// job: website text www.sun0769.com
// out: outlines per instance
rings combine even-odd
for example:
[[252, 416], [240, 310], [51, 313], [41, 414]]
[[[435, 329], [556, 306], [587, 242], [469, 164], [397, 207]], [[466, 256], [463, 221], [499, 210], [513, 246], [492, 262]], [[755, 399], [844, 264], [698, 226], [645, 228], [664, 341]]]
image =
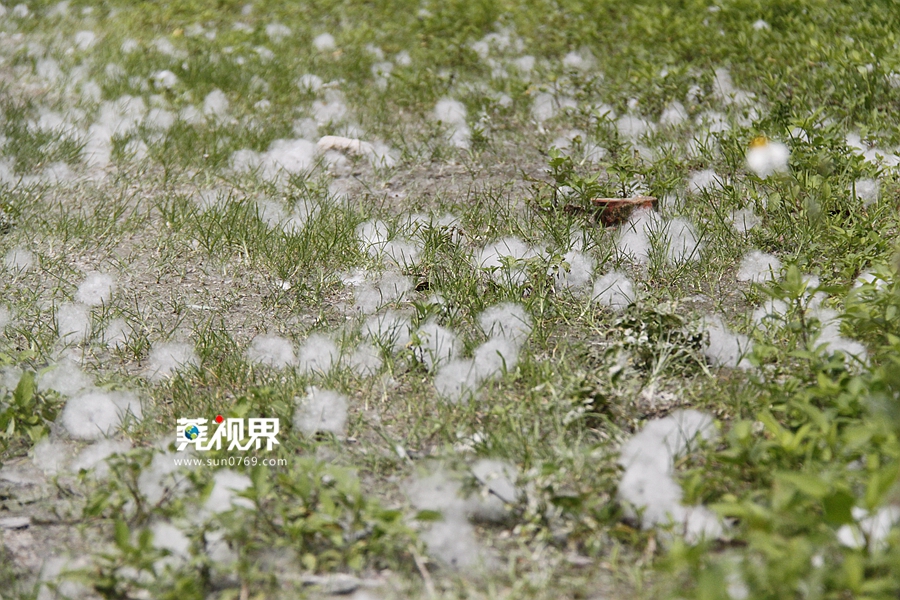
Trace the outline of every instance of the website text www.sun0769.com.
[[287, 466], [287, 459], [283, 458], [259, 458], [255, 456], [229, 456], [231, 457], [209, 458], [189, 458], [173, 459], [176, 466], [202, 466], [213, 467], [224, 466], [233, 467], [242, 465], [245, 466]]

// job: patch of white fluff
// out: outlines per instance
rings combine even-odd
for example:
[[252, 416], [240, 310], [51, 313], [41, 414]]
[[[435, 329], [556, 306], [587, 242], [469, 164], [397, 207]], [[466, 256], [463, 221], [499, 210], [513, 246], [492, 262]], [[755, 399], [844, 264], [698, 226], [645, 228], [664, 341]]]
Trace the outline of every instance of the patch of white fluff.
[[594, 259], [590, 256], [582, 252], [575, 250], [571, 250], [563, 256], [564, 265], [560, 265], [558, 269], [551, 268], [550, 274], [554, 276], [554, 284], [557, 290], [568, 289], [577, 290], [586, 288], [590, 282], [595, 265]]
[[518, 474], [515, 466], [505, 461], [489, 459], [481, 459], [472, 466], [471, 471], [481, 485], [487, 487], [490, 493], [506, 503], [513, 503], [517, 500], [519, 493], [515, 484]]
[[861, 200], [866, 207], [878, 201], [880, 194], [880, 181], [869, 178], [857, 180], [853, 185], [853, 189], [856, 199]]
[[71, 360], [63, 359], [58, 363], [42, 370], [39, 374], [37, 380], [38, 389], [43, 391], [52, 390], [64, 396], [71, 396], [93, 385], [93, 379], [86, 374]]
[[239, 150], [232, 154], [231, 161], [232, 169], [238, 173], [245, 173], [255, 171], [265, 180], [277, 182], [287, 175], [304, 173], [312, 169], [315, 165], [317, 153], [317, 148], [314, 142], [302, 139], [279, 139], [273, 141], [265, 153], [257, 153], [250, 150]]
[[470, 143], [471, 131], [466, 122], [467, 112], [465, 106], [457, 100], [449, 98], [445, 98], [438, 101], [434, 110], [434, 118], [443, 124], [448, 128], [449, 138], [449, 142], [453, 145], [460, 148], [468, 148]]
[[858, 276], [854, 283], [854, 288], [858, 288], [865, 285], [874, 285], [876, 289], [883, 289], [889, 282], [882, 274], [869, 271], [865, 271]]
[[716, 68], [713, 84], [713, 96], [726, 105], [734, 104], [740, 106], [749, 104], [753, 100], [754, 95], [745, 91], [737, 89], [734, 85], [729, 71], [725, 68]]
[[762, 19], [758, 19], [758, 20], [754, 22], [752, 26], [754, 30], [760, 31], [761, 30], [767, 30], [771, 29], [770, 25], [766, 21]]
[[417, 262], [423, 248], [423, 244], [404, 237], [389, 238], [387, 224], [379, 220], [370, 220], [359, 225], [356, 231], [360, 241], [360, 248], [374, 258], [381, 258], [402, 267], [407, 267]]
[[742, 260], [736, 277], [738, 281], [748, 281], [756, 283], [762, 283], [776, 279], [780, 272], [782, 265], [781, 261], [775, 256], [771, 254], [764, 253], [758, 250], [753, 250], [744, 256]]
[[506, 339], [518, 345], [524, 344], [532, 330], [532, 319], [521, 305], [508, 302], [504, 302], [485, 309], [478, 317], [478, 323], [483, 332], [490, 337], [497, 337]]
[[688, 120], [689, 116], [683, 104], [677, 101], [672, 101], [663, 112], [660, 118], [660, 125], [666, 127], [675, 127], [679, 126]]
[[156, 72], [149, 78], [153, 80], [153, 86], [158, 89], [171, 89], [178, 84], [178, 75], [167, 69]]
[[57, 333], [60, 339], [64, 343], [79, 343], [88, 339], [91, 334], [91, 324], [90, 311], [88, 307], [82, 304], [70, 303], [63, 303], [58, 306], [56, 315]]
[[70, 465], [70, 469], [77, 474], [80, 470], [92, 471], [95, 478], [99, 480], [107, 479], [109, 472], [109, 466], [106, 460], [117, 454], [124, 454], [132, 448], [131, 443], [125, 440], [103, 439], [86, 447], [75, 457]]
[[110, 348], [124, 348], [129, 337], [133, 332], [133, 328], [122, 318], [118, 318], [110, 321], [107, 325], [103, 332], [103, 341], [106, 346]]
[[473, 526], [465, 519], [460, 518], [436, 522], [425, 532], [420, 535], [427, 547], [429, 554], [450, 568], [460, 570], [469, 570], [477, 566], [484, 566], [485, 562], [482, 551], [475, 537]]
[[617, 311], [622, 310], [635, 301], [636, 297], [633, 282], [628, 278], [626, 274], [620, 271], [611, 271], [594, 282], [592, 299], [594, 301], [608, 306]]
[[34, 263], [34, 254], [30, 251], [21, 247], [15, 247], [8, 251], [4, 258], [4, 265], [8, 270], [16, 272], [25, 272], [31, 269]]
[[322, 87], [324, 83], [321, 77], [313, 74], [303, 74], [297, 81], [297, 85], [301, 91], [314, 93], [319, 91]]
[[378, 345], [392, 352], [396, 352], [406, 347], [411, 340], [410, 327], [410, 319], [391, 310], [387, 310], [382, 313], [370, 316], [362, 325], [361, 332], [366, 338]]
[[0, 304], [0, 332], [8, 326], [12, 318], [11, 313], [8, 307]]
[[716, 432], [711, 416], [692, 410], [679, 410], [665, 418], [652, 420], [623, 445], [619, 460], [625, 471], [619, 484], [618, 496], [629, 516], [636, 519], [639, 512], [643, 528], [673, 524], [679, 525], [688, 542], [693, 542], [704, 536], [717, 536], [721, 534], [721, 525], [707, 518], [712, 514], [703, 511], [702, 507], [685, 507], [681, 504], [682, 490], [672, 477], [675, 459], [692, 449], [692, 445], [700, 439], [711, 440], [716, 436]]
[[714, 366], [747, 369], [752, 367], [746, 356], [752, 350], [752, 343], [745, 335], [734, 333], [729, 329], [720, 316], [716, 315], [709, 315], [705, 320], [708, 336], [708, 341], [704, 349], [704, 354]]
[[355, 304], [356, 308], [365, 314], [371, 314], [388, 304], [400, 301], [413, 289], [413, 283], [411, 279], [395, 272], [387, 271], [379, 279], [371, 280], [366, 277], [356, 285], [354, 292]]
[[190, 540], [183, 532], [171, 523], [162, 521], [158, 521], [150, 527], [150, 532], [152, 533], [153, 547], [160, 550], [164, 550], [170, 553], [171, 557], [182, 559], [186, 559], [190, 558]]
[[328, 33], [323, 33], [313, 38], [313, 45], [315, 49], [321, 52], [332, 51], [336, 48], [336, 42], [334, 37]]
[[89, 272], [79, 286], [75, 295], [75, 300], [85, 305], [92, 306], [96, 306], [108, 303], [110, 299], [115, 286], [115, 279], [110, 274], [95, 272]]
[[785, 144], [775, 141], [768, 141], [761, 145], [750, 148], [747, 153], [746, 159], [748, 167], [760, 178], [765, 179], [776, 173], [784, 173], [788, 171], [788, 162], [790, 155], [790, 150]]
[[761, 219], [753, 211], [752, 209], [741, 209], [733, 212], [731, 219], [732, 225], [739, 233], [746, 233], [761, 223]]
[[687, 260], [700, 260], [703, 246], [692, 224], [680, 217], [667, 222], [664, 231], [665, 240], [666, 258], [669, 263], [677, 264]]
[[215, 89], [204, 97], [203, 108], [203, 114], [216, 120], [220, 120], [227, 116], [230, 104], [224, 92], [218, 89]]
[[539, 125], [552, 118], [556, 115], [557, 109], [556, 102], [552, 94], [544, 92], [535, 94], [531, 110], [532, 117]]
[[199, 365], [199, 359], [191, 344], [178, 342], [156, 344], [151, 350], [148, 361], [147, 376], [150, 380], [158, 381], [171, 376], [177, 371]]
[[324, 100], [317, 100], [313, 102], [312, 109], [313, 116], [316, 123], [321, 125], [329, 123], [338, 123], [346, 118], [348, 111], [343, 94], [337, 90], [331, 89], [326, 89]]
[[238, 494], [252, 487], [252, 482], [248, 476], [228, 469], [217, 471], [215, 475], [213, 488], [203, 507], [204, 511], [210, 514], [222, 513], [240, 507], [250, 509], [254, 508], [253, 502], [247, 498], [239, 497]]
[[694, 194], [700, 194], [707, 191], [721, 190], [725, 182], [725, 178], [719, 175], [714, 171], [709, 169], [696, 172], [691, 175], [688, 182], [688, 192]]
[[291, 35], [291, 29], [287, 26], [278, 22], [273, 22], [266, 25], [265, 30], [266, 35], [272, 42], [277, 43], [281, 42], [284, 39]]
[[106, 392], [96, 390], [86, 392], [71, 399], [67, 402], [60, 416], [60, 422], [71, 437], [75, 439], [94, 440], [112, 435], [121, 426], [123, 418], [129, 414], [139, 420], [142, 415], [140, 401], [133, 394], [125, 392]]
[[48, 437], [43, 439], [34, 446], [32, 453], [32, 461], [35, 466], [45, 474], [52, 475], [59, 473], [66, 469], [71, 457], [72, 449], [69, 445], [60, 440], [52, 439]]
[[306, 227], [307, 223], [317, 215], [320, 209], [318, 205], [305, 200], [298, 200], [291, 208], [289, 213], [281, 204], [270, 200], [259, 200], [257, 204], [258, 213], [261, 220], [271, 229], [281, 229], [286, 235], [297, 235]]
[[327, 390], [321, 390], [315, 387], [310, 387], [306, 397], [300, 401], [295, 410], [293, 417], [293, 424], [296, 429], [307, 435], [312, 435], [318, 432], [330, 432], [341, 438], [345, 437], [346, 431], [348, 404], [347, 397], [335, 391]]
[[583, 54], [573, 51], [565, 55], [562, 60], [563, 66], [581, 71], [589, 70], [594, 64], [594, 58], [589, 53]]
[[674, 460], [692, 449], [692, 445], [701, 440], [711, 440], [717, 435], [712, 417], [707, 414], [691, 409], [676, 411], [664, 418], [649, 421], [640, 432], [631, 437], [622, 447], [618, 463], [627, 469], [637, 464], [649, 467], [660, 472], [671, 473], [673, 468]]
[[294, 365], [296, 361], [293, 345], [289, 340], [278, 336], [260, 335], [253, 339], [247, 351], [247, 357], [250, 362], [278, 369], [285, 368]]
[[766, 331], [770, 325], [776, 322], [782, 324], [788, 311], [788, 304], [782, 300], [774, 299], [770, 299], [763, 304], [764, 305], [754, 310], [752, 317], [757, 326]]
[[818, 306], [809, 311], [809, 316], [818, 319], [820, 324], [819, 334], [816, 340], [816, 345], [825, 345], [830, 352], [840, 351], [846, 354], [855, 357], [864, 362], [867, 360], [867, 352], [865, 346], [858, 342], [843, 337], [840, 332], [841, 319], [836, 311]]
[[93, 47], [97, 40], [97, 35], [95, 32], [88, 30], [82, 30], [75, 33], [73, 41], [76, 48], [82, 51], [87, 50]]
[[856, 523], [852, 525], [843, 525], [836, 533], [837, 541], [847, 547], [857, 549], [867, 547], [870, 553], [882, 550], [887, 546], [887, 537], [895, 525], [900, 522], [900, 507], [895, 505], [879, 508], [875, 515], [870, 515], [868, 511], [854, 506], [851, 512]]
[[351, 355], [345, 358], [345, 363], [353, 372], [362, 377], [367, 377], [375, 375], [381, 368], [383, 364], [380, 351], [375, 346], [370, 343], [360, 343]]
[[527, 280], [527, 275], [525, 261], [538, 256], [538, 251], [517, 237], [506, 237], [484, 247], [475, 258], [476, 266], [489, 272], [492, 279], [499, 282], [514, 285], [522, 285]]
[[514, 369], [518, 362], [520, 344], [513, 340], [501, 337], [496, 337], [488, 340], [476, 348], [473, 357], [476, 381], [480, 382], [497, 377]]
[[439, 396], [446, 401], [452, 403], [457, 403], [461, 401], [467, 401], [473, 398], [477, 392], [481, 379], [473, 359], [455, 359], [440, 367], [434, 379], [434, 386]]
[[418, 360], [424, 364], [428, 370], [432, 371], [442, 364], [446, 364], [458, 356], [460, 344], [455, 333], [449, 329], [438, 325], [436, 321], [430, 319], [416, 331], [413, 337], [418, 342], [415, 348], [415, 354]]
[[620, 228], [616, 241], [616, 246], [620, 254], [637, 263], [646, 263], [649, 259], [651, 248], [650, 233], [660, 227], [661, 220], [657, 213], [649, 209], [639, 209], [634, 211], [627, 222]]
[[652, 132], [652, 124], [648, 121], [639, 117], [631, 115], [624, 115], [617, 120], [616, 125], [617, 130], [620, 137], [630, 141], [636, 141], [647, 133]]
[[180, 467], [174, 461], [184, 458], [184, 453], [155, 453], [149, 466], [142, 470], [138, 478], [138, 489], [148, 504], [152, 506], [160, 503], [164, 498], [179, 495], [188, 489], [190, 485], [189, 480], [178, 473]]
[[335, 342], [328, 336], [321, 334], [311, 334], [299, 348], [297, 360], [298, 370], [303, 373], [310, 373], [327, 374], [336, 365], [340, 358], [340, 351]]

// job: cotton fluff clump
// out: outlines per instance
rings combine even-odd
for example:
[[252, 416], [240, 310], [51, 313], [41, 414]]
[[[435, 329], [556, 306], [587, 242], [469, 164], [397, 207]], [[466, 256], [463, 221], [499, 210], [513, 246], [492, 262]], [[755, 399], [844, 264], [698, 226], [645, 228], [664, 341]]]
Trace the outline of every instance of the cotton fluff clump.
[[380, 278], [372, 280], [365, 276], [361, 281], [352, 281], [354, 287], [355, 307], [364, 314], [371, 314], [388, 304], [402, 300], [413, 288], [413, 282], [407, 277], [395, 272], [388, 271], [382, 274]]
[[761, 179], [765, 179], [776, 173], [783, 173], [788, 171], [788, 160], [790, 156], [790, 151], [787, 146], [782, 143], [775, 141], [764, 140], [761, 144], [751, 146], [747, 153], [746, 159], [748, 167]]
[[314, 38], [313, 45], [315, 49], [321, 52], [333, 51], [336, 47], [336, 42], [334, 37], [328, 33], [322, 33]]
[[38, 388], [42, 390], [52, 390], [64, 396], [71, 396], [93, 385], [93, 379], [86, 374], [75, 364], [69, 360], [63, 360], [55, 365], [41, 371], [37, 379]]
[[682, 490], [673, 477], [675, 459], [692, 449], [693, 444], [700, 440], [712, 440], [716, 433], [712, 417], [694, 410], [679, 410], [664, 418], [651, 421], [623, 445], [618, 462], [625, 470], [618, 487], [618, 496], [631, 518], [640, 517], [642, 527], [646, 529], [658, 526], [674, 525], [690, 544], [705, 539], [714, 539], [722, 534], [722, 525], [712, 511], [702, 506], [686, 507], [681, 504]]
[[746, 233], [761, 223], [761, 219], [750, 209], [740, 209], [733, 212], [731, 216], [731, 222], [736, 231], [740, 233]]
[[58, 305], [56, 315], [57, 333], [61, 341], [66, 344], [75, 343], [80, 343], [88, 339], [91, 334], [91, 321], [89, 308], [82, 304], [68, 303]]
[[217, 514], [241, 507], [249, 509], [255, 508], [253, 502], [247, 498], [239, 497], [238, 494], [252, 487], [252, 482], [248, 476], [227, 469], [218, 471], [214, 476], [213, 488], [203, 507], [203, 512], [210, 514]]
[[692, 224], [682, 218], [676, 218], [666, 223], [664, 232], [665, 238], [665, 252], [667, 263], [676, 264], [689, 260], [700, 260], [702, 244]]
[[478, 268], [488, 271], [492, 280], [513, 285], [522, 285], [527, 277], [525, 261], [538, 256], [538, 252], [519, 238], [511, 237], [506, 237], [484, 247], [477, 255], [475, 261]]
[[552, 94], [544, 92], [535, 94], [531, 110], [532, 117], [539, 125], [554, 117], [557, 111], [556, 102]]
[[449, 142], [454, 146], [465, 149], [469, 147], [471, 132], [466, 122], [467, 111], [464, 105], [456, 99], [445, 98], [437, 102], [434, 111], [434, 116], [436, 120], [447, 126], [449, 134]]
[[638, 209], [633, 212], [628, 221], [619, 230], [616, 242], [616, 247], [621, 254], [626, 256], [637, 263], [646, 263], [649, 259], [651, 249], [650, 234], [661, 226], [658, 214], [649, 209]]
[[203, 114], [215, 120], [221, 120], [225, 118], [229, 109], [230, 104], [225, 94], [220, 89], [215, 89], [205, 96], [203, 103]]
[[154, 548], [167, 551], [170, 555], [158, 561], [157, 565], [176, 565], [190, 558], [190, 540], [181, 530], [172, 524], [167, 522], [160, 521], [155, 523], [149, 528], [152, 535], [152, 543]]
[[179, 467], [174, 460], [184, 458], [181, 453], [164, 452], [166, 453], [155, 453], [149, 466], [141, 471], [137, 481], [138, 489], [148, 504], [153, 505], [157, 504], [164, 498], [179, 495], [187, 490], [190, 485], [189, 480], [178, 473]]
[[147, 375], [149, 379], [156, 381], [172, 376], [176, 371], [191, 367], [198, 367], [199, 359], [194, 350], [193, 346], [187, 343], [172, 342], [155, 345], [150, 352], [147, 371]]
[[348, 406], [348, 401], [347, 397], [335, 391], [327, 390], [321, 390], [315, 387], [310, 387], [306, 397], [302, 399], [295, 409], [293, 417], [293, 424], [296, 429], [307, 435], [312, 435], [318, 432], [330, 432], [340, 438], [345, 437]]
[[485, 310], [478, 318], [479, 327], [490, 338], [475, 349], [473, 358], [451, 360], [439, 368], [435, 377], [434, 384], [439, 396], [448, 402], [455, 403], [473, 398], [482, 383], [514, 369], [517, 364], [520, 351], [531, 332], [531, 319], [522, 306], [511, 303], [501, 303]]
[[310, 373], [327, 374], [340, 359], [340, 350], [332, 339], [322, 334], [313, 334], [299, 347], [297, 363], [299, 371], [303, 373]]
[[380, 352], [373, 344], [364, 342], [358, 345], [357, 347], [350, 355], [345, 357], [344, 364], [357, 375], [361, 377], [367, 377], [375, 375], [381, 368], [383, 364]]
[[235, 151], [231, 157], [231, 167], [237, 173], [247, 173], [255, 171], [265, 180], [277, 183], [282, 183], [288, 175], [305, 173], [312, 169], [315, 165], [317, 153], [316, 143], [303, 139], [279, 139], [273, 141], [266, 152], [260, 153], [247, 149]]
[[815, 306], [809, 312], [809, 316], [818, 320], [820, 325], [819, 335], [816, 339], [816, 344], [825, 346], [830, 353], [839, 351], [849, 356], [853, 356], [863, 362], [867, 361], [867, 351], [861, 343], [843, 337], [840, 332], [841, 319], [836, 311], [820, 306]]
[[557, 268], [551, 268], [550, 274], [554, 276], [554, 285], [557, 290], [567, 289], [576, 290], [580, 290], [586, 288], [590, 282], [595, 265], [593, 258], [582, 252], [575, 250], [571, 250], [562, 257], [565, 264], [561, 265]]
[[415, 353], [418, 360], [424, 364], [429, 371], [436, 369], [439, 365], [445, 364], [454, 359], [459, 353], [460, 345], [456, 335], [453, 331], [437, 324], [433, 319], [423, 325], [415, 332], [413, 337], [418, 343], [415, 347]]
[[109, 466], [106, 460], [114, 455], [127, 453], [131, 448], [131, 444], [125, 440], [103, 439], [84, 448], [74, 459], [70, 465], [71, 471], [75, 473], [82, 471], [93, 471], [94, 479], [103, 480], [109, 476]]
[[758, 250], [754, 250], [745, 255], [742, 260], [736, 277], [738, 281], [747, 281], [757, 283], [762, 283], [775, 279], [781, 270], [782, 264], [778, 258], [771, 254], [764, 253]]
[[258, 213], [261, 220], [271, 229], [279, 229], [288, 235], [297, 235], [306, 227], [307, 223], [319, 213], [319, 206], [303, 200], [297, 201], [291, 208], [289, 212], [285, 210], [281, 204], [268, 200], [260, 200], [257, 204]]
[[622, 115], [615, 124], [620, 138], [632, 141], [636, 141], [647, 133], [652, 131], [652, 124], [642, 118], [631, 115]]
[[363, 336], [372, 342], [391, 352], [396, 352], [406, 347], [411, 342], [410, 325], [410, 319], [392, 310], [388, 310], [381, 313], [368, 317], [361, 329]]
[[660, 125], [666, 127], [676, 127], [687, 121], [689, 117], [687, 111], [683, 105], [679, 101], [674, 101], [669, 104], [663, 112], [660, 118]]
[[253, 339], [247, 351], [247, 357], [249, 362], [278, 369], [286, 368], [295, 364], [296, 360], [292, 343], [287, 339], [277, 336], [260, 335]]
[[34, 257], [33, 253], [26, 249], [20, 247], [16, 247], [8, 251], [4, 258], [4, 266], [9, 270], [15, 272], [25, 272], [31, 269], [34, 262]]
[[361, 249], [374, 258], [381, 258], [402, 267], [407, 267], [417, 262], [422, 249], [421, 245], [407, 238], [398, 236], [392, 239], [388, 232], [387, 224], [379, 220], [372, 220], [360, 224], [356, 229]]
[[427, 547], [429, 554], [448, 567], [456, 569], [469, 569], [485, 562], [488, 557], [476, 539], [474, 529], [466, 517], [471, 504], [461, 496], [461, 484], [441, 469], [425, 477], [417, 477], [411, 482], [406, 491], [407, 497], [416, 509], [441, 512], [442, 520], [434, 523], [421, 536]]
[[114, 278], [108, 274], [96, 272], [92, 272], [87, 274], [84, 280], [78, 287], [75, 297], [77, 301], [85, 305], [92, 306], [96, 306], [108, 303], [111, 297], [115, 284]]
[[130, 414], [138, 420], [142, 417], [141, 404], [137, 397], [132, 394], [124, 392], [105, 392], [96, 390], [86, 392], [68, 401], [60, 416], [60, 422], [73, 439], [94, 440], [112, 435], [121, 425], [124, 416]]
[[715, 76], [713, 82], [713, 95], [721, 102], [726, 105], [736, 105], [740, 106], [749, 104], [754, 98], [753, 94], [736, 88], [733, 83], [730, 73], [726, 68], [719, 68], [715, 70]]
[[700, 194], [707, 191], [712, 191], [717, 189], [721, 189], [724, 184], [724, 178], [719, 175], [713, 170], [702, 170], [692, 174], [688, 182], [688, 192], [695, 194]]
[[524, 344], [532, 330], [532, 319], [521, 305], [508, 302], [504, 302], [488, 308], [481, 313], [478, 318], [478, 323], [483, 332], [489, 337], [506, 339], [518, 345]]
[[861, 200], [865, 206], [869, 206], [877, 201], [880, 195], [880, 182], [875, 179], [867, 178], [858, 180], [853, 184], [853, 189], [856, 199]]
[[633, 283], [622, 271], [611, 271], [598, 279], [594, 282], [592, 298], [594, 302], [600, 303], [610, 307], [619, 312], [635, 301], [636, 297]]
[[752, 343], [746, 335], [734, 333], [729, 329], [720, 316], [716, 315], [710, 315], [705, 319], [708, 337], [708, 341], [704, 349], [704, 354], [713, 366], [747, 369], [753, 367], [746, 357], [752, 349]]
[[884, 549], [887, 545], [887, 538], [891, 530], [900, 520], [900, 507], [893, 505], [878, 509], [874, 515], [870, 515], [866, 510], [854, 506], [851, 511], [855, 524], [842, 526], [837, 530], [836, 535], [838, 542], [847, 547], [855, 549], [867, 548], [869, 552], [875, 552]]

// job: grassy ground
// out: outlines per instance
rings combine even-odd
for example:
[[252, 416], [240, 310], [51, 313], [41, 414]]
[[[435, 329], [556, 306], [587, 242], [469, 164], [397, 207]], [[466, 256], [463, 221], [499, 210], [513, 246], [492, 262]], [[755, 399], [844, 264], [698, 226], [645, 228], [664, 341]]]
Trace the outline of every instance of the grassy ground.
[[[899, 328], [897, 130], [891, 117], [900, 102], [899, 12], [887, 3], [755, 2], [396, 2], [35, 3], [7, 6], [0, 17], [0, 203], [4, 217], [0, 360], [0, 597], [217, 598], [321, 597], [343, 581], [360, 598], [896, 597], [899, 565], [896, 505]], [[685, 507], [708, 507], [720, 527], [698, 532], [695, 521], [652, 522], [621, 488], [620, 447], [648, 423], [686, 408], [712, 415], [715, 433], [670, 464]], [[280, 418], [280, 444], [271, 452], [201, 454], [219, 464], [170, 469], [178, 417]], [[108, 460], [79, 471], [86, 451], [102, 444], [64, 417], [79, 402], [97, 406], [128, 393], [142, 406], [109, 428]], [[659, 197], [658, 217], [613, 227], [601, 225], [590, 199], [639, 195]], [[346, 418], [314, 432], [300, 414], [312, 387], [345, 395]], [[514, 340], [479, 323], [484, 312], [505, 302], [522, 308], [531, 327]], [[762, 172], [747, 163], [749, 149], [777, 141], [789, 148], [788, 168]], [[593, 282], [615, 271], [635, 286], [625, 302], [605, 302]], [[257, 343], [263, 335], [279, 336], [295, 355], [280, 365], [261, 364]], [[484, 459], [500, 461], [515, 492], [505, 497], [479, 475]], [[742, 261], [755, 249], [779, 259], [772, 272], [749, 282]], [[315, 150], [324, 135], [358, 140], [340, 150]], [[481, 368], [500, 357], [499, 367], [475, 382], [461, 366]], [[366, 334], [395, 317], [399, 339]], [[86, 289], [84, 279], [98, 271], [115, 284]], [[783, 308], [765, 322], [752, 315], [772, 301]], [[428, 348], [438, 338], [456, 341], [453, 352]], [[372, 347], [368, 371], [350, 357]], [[28, 517], [30, 526], [2, 525], [5, 517]], [[448, 382], [473, 394], [442, 394]]]

